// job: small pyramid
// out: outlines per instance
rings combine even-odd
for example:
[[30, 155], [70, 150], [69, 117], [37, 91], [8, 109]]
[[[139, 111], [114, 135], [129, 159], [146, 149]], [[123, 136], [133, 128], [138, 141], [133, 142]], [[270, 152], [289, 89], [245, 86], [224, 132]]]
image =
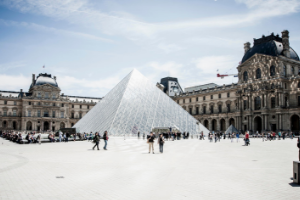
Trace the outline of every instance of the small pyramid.
[[131, 133], [150, 133], [154, 127], [175, 127], [182, 132], [188, 132], [191, 134], [199, 134], [202, 130], [205, 135], [207, 135], [209, 131], [198, 121], [157, 87], [138, 71], [135, 69], [122, 80], [98, 103], [79, 121], [73, 126], [79, 133], [88, 132], [98, 132], [102, 133], [107, 130], [110, 135], [121, 135]]

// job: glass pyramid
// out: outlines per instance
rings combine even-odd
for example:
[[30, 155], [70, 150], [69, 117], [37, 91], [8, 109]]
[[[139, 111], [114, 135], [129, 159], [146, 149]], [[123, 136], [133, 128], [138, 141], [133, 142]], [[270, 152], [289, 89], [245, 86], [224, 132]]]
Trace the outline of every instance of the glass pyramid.
[[134, 70], [129, 74], [120, 82], [98, 103], [79, 121], [72, 127], [81, 133], [86, 132], [88, 133], [92, 131], [93, 133], [98, 132], [102, 134], [106, 129], [110, 135], [120, 135], [136, 133], [138, 132], [147, 134], [152, 131], [152, 128], [161, 127], [175, 127], [181, 132], [188, 132], [191, 134], [198, 134], [202, 131], [206, 136], [209, 132], [205, 127], [167, 95], [158, 88], [137, 70]]

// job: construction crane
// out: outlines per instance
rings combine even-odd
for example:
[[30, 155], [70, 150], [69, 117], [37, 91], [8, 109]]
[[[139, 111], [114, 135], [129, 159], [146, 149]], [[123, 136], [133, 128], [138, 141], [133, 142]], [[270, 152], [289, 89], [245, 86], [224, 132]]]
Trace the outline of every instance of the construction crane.
[[219, 78], [223, 79], [224, 77], [231, 76], [238, 77], [238, 74], [222, 74], [222, 75], [218, 73], [217, 76]]

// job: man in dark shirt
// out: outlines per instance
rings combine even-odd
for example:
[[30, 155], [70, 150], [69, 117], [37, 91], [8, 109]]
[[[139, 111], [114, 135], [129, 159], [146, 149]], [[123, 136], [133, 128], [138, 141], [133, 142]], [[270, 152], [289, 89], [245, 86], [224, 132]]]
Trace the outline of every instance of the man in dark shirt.
[[149, 155], [151, 151], [151, 147], [152, 147], [152, 151], [154, 155], [154, 145], [153, 147], [155, 137], [154, 136], [152, 132], [151, 131], [149, 138], [148, 137], [149, 151]]

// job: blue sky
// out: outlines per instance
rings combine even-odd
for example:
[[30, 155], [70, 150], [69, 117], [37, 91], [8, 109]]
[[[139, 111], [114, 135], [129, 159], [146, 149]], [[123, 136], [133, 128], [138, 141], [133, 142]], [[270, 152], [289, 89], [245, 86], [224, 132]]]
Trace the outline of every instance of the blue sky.
[[[237, 81], [237, 78], [216, 79], [216, 70], [219, 69], [220, 73], [237, 73], [236, 69], [243, 56], [243, 44], [248, 41], [252, 44], [254, 39], [272, 33], [281, 35], [281, 31], [286, 29], [290, 31], [290, 44], [296, 52], [300, 53], [300, 0], [171, 0], [72, 0], [0, 0], [0, 90], [28, 90], [32, 73], [38, 74], [42, 72], [46, 72], [56, 76], [63, 93], [70, 95], [76, 95], [102, 97], [133, 69], [137, 69], [156, 84], [164, 76], [173, 76], [179, 78], [181, 86], [185, 87], [213, 82], [219, 84], [226, 84]], [[41, 69], [45, 65], [45, 70]]]

